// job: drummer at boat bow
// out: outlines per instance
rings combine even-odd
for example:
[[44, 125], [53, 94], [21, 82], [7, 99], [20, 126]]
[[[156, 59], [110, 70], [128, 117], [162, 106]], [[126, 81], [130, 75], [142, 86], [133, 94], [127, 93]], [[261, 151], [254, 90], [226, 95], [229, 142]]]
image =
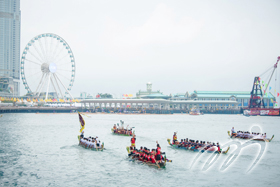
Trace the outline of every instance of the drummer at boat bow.
[[81, 133], [80, 137], [83, 138], [84, 136], [84, 129]]
[[236, 135], [236, 133], [234, 129], [234, 127], [232, 127], [231, 132], [231, 133]]
[[175, 144], [177, 140], [177, 134], [178, 133], [174, 132], [173, 139], [173, 144]]

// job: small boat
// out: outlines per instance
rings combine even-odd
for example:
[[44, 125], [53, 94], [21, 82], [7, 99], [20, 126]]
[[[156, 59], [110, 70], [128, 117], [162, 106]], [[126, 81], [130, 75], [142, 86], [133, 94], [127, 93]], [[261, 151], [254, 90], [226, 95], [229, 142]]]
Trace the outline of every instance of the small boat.
[[189, 112], [190, 115], [200, 115], [201, 114], [199, 109], [194, 108], [190, 110], [192, 111]]
[[221, 151], [223, 152], [219, 153], [215, 147], [210, 147], [209, 149], [205, 150], [203, 148], [201, 149], [192, 149], [185, 147], [180, 147], [177, 145], [172, 144], [170, 143], [170, 139], [167, 139], [168, 143], [172, 148], [181, 149], [187, 150], [195, 152], [199, 152], [204, 153], [202, 152], [212, 153], [221, 154], [221, 153], [224, 154], [225, 154], [229, 151], [230, 147], [228, 147], [226, 151]]
[[78, 135], [79, 145], [80, 146], [86, 149], [89, 149], [95, 151], [103, 151], [105, 149], [104, 146], [104, 142], [102, 142], [102, 144], [101, 148], [90, 148], [83, 146], [80, 142], [80, 135]]
[[[121, 126], [119, 126], [119, 123], [115, 124], [114, 125], [112, 129], [111, 127], [112, 134], [116, 135], [127, 136], [133, 136], [135, 133], [136, 132], [131, 130], [134, 128], [136, 127], [131, 127], [130, 129], [128, 128], [129, 126], [128, 124], [125, 130], [124, 125], [124, 121], [120, 120]], [[115, 129], [117, 130], [114, 130]]]
[[114, 131], [113, 127], [111, 130], [113, 135], [127, 136], [133, 136], [135, 133], [135, 131], [131, 132], [128, 134], [123, 134], [119, 132], [121, 131], [115, 132]]
[[274, 137], [274, 134], [271, 138], [271, 139], [256, 138], [244, 138], [233, 136], [230, 134], [230, 131], [228, 131], [228, 136], [229, 134], [230, 138], [242, 139], [251, 140], [258, 141], [271, 142]]

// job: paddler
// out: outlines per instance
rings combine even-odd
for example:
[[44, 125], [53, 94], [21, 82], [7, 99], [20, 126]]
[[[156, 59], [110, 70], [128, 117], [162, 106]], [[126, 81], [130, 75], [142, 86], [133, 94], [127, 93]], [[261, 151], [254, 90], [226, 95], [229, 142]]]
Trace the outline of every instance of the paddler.
[[133, 135], [133, 137], [131, 139], [131, 147], [135, 147], [136, 138], [134, 137], [137, 135]]
[[156, 141], [157, 145], [156, 152], [156, 163], [159, 168], [160, 168], [159, 164], [160, 164], [162, 159], [161, 156], [161, 148], [158, 142], [159, 141]]
[[150, 161], [151, 163], [155, 163], [156, 161], [155, 156], [155, 152], [152, 151], [151, 154]]
[[176, 144], [177, 138], [177, 134], [178, 133], [174, 132], [173, 139], [173, 144]]

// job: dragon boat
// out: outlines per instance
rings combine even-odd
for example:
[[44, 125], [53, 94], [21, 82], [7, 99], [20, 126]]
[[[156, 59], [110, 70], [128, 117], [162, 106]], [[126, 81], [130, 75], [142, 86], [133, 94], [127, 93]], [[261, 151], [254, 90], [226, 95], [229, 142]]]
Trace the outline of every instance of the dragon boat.
[[111, 130], [113, 135], [127, 136], [133, 136], [135, 133], [134, 129], [132, 133], [131, 131], [129, 134], [123, 134], [119, 132], [121, 131], [114, 132], [114, 130], [112, 127]]
[[89, 148], [81, 144], [81, 136], [82, 134], [83, 137], [84, 133], [85, 125], [85, 121], [82, 116], [81, 113], [78, 112], [79, 121], [81, 126], [80, 130], [81, 135], [77, 135], [79, 136], [78, 137], [79, 144], [78, 145], [86, 149], [90, 149], [94, 151], [102, 151], [106, 148], [104, 148], [104, 143], [102, 142], [101, 148]]
[[[133, 156], [128, 156], [128, 159], [133, 162], [136, 162], [142, 164], [140, 163], [147, 165], [151, 167], [161, 168], [165, 168], [166, 166], [166, 164], [167, 160], [165, 155], [164, 157], [164, 162], [159, 163], [159, 165], [158, 165], [155, 163], [148, 162], [142, 161], [137, 158], [136, 158]], [[126, 147], [128, 154], [130, 154], [130, 150], [129, 147]], [[168, 162], [172, 162], [170, 159]]]
[[190, 150], [188, 151], [199, 152], [203, 153], [205, 152], [210, 153], [221, 154], [225, 154], [229, 151], [230, 147], [228, 147], [226, 151], [218, 152], [215, 147], [210, 147], [210, 148], [206, 150], [202, 149], [193, 149], [186, 147], [179, 147], [178, 145], [172, 144], [170, 143], [170, 139], [167, 139], [168, 144], [173, 148], [179, 149]]
[[101, 151], [105, 150], [104, 146], [104, 142], [102, 142], [101, 148], [88, 148], [84, 146], [80, 143], [80, 135], [78, 135], [79, 145], [80, 146], [86, 149], [89, 149], [95, 151]]
[[271, 142], [274, 137], [274, 135], [271, 135], [273, 136], [269, 139], [257, 138], [244, 138], [233, 136], [230, 134], [230, 131], [228, 131], [228, 134], [230, 138], [242, 139], [251, 140], [258, 141]]

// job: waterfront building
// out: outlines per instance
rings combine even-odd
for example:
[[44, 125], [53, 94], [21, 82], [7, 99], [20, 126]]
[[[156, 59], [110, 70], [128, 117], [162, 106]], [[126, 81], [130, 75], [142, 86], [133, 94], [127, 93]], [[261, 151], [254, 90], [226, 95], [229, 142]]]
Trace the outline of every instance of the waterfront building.
[[79, 99], [85, 99], [87, 95], [87, 93], [85, 92], [81, 92], [80, 95]]
[[144, 96], [143, 96], [140, 98], [147, 99], [168, 99], [172, 96], [165, 95], [161, 93], [155, 93], [157, 94], [152, 94]]
[[21, 17], [20, 4], [20, 0], [1, 0], [0, 3], [0, 96], [11, 97], [19, 96], [20, 92], [20, 33]]
[[136, 94], [136, 98], [141, 99], [139, 98], [143, 98], [149, 95], [156, 94], [161, 94], [163, 93], [158, 90], [159, 91], [152, 91], [152, 83], [150, 82], [149, 81], [146, 85], [146, 91], [143, 91], [139, 90]]
[[[193, 91], [195, 92], [189, 94], [188, 92], [185, 94], [176, 94], [170, 99], [173, 100], [188, 100], [207, 101], [237, 101], [238, 105], [238, 108], [244, 108], [248, 107], [248, 105], [251, 95], [250, 96], [250, 91]], [[264, 95], [263, 100], [264, 98], [264, 103], [265, 107], [269, 108], [273, 108], [275, 104], [275, 96], [272, 95], [272, 93], [267, 93], [269, 94]], [[227, 105], [223, 105], [221, 104], [217, 106], [215, 106], [221, 109], [226, 109], [231, 106]], [[210, 106], [201, 104], [197, 107], [202, 108], [210, 108], [213, 106]]]

